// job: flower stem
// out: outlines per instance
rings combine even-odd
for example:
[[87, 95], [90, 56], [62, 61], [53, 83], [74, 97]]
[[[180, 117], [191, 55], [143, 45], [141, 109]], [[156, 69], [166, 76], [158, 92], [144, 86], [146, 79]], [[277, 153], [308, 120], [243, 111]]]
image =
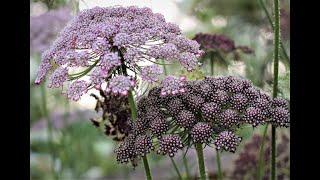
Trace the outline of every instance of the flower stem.
[[172, 163], [174, 167], [179, 179], [182, 180], [182, 177], [180, 172], [173, 158], [171, 156], [170, 158]]
[[54, 177], [54, 179], [58, 179], [58, 177], [55, 171], [55, 151], [53, 141], [52, 124], [52, 123], [49, 116], [47, 107], [46, 94], [46, 90], [45, 83], [43, 83], [43, 85], [41, 87], [42, 105], [43, 107], [43, 114], [45, 118], [47, 121], [47, 138], [49, 150], [49, 154], [50, 153], [52, 157], [51, 162], [51, 170]]
[[136, 106], [132, 92], [133, 91], [129, 91], [128, 95], [128, 99], [131, 111], [131, 116], [134, 121], [136, 120], [137, 115], [137, 111]]
[[167, 76], [168, 74], [167, 68], [165, 63], [163, 59], [162, 61], [163, 62], [162, 66], [163, 64], [164, 75]]
[[198, 162], [200, 177], [201, 180], [206, 180], [206, 177], [205, 166], [203, 152], [202, 144], [197, 143], [196, 145], [195, 143], [195, 147], [197, 152], [198, 160]]
[[149, 166], [148, 161], [146, 156], [144, 156], [143, 159], [144, 166], [147, 179], [148, 180], [152, 180], [151, 172]]
[[183, 156], [183, 162], [185, 167], [186, 173], [186, 179], [189, 180], [190, 178], [190, 174], [188, 166], [188, 164], [186, 156]]
[[[273, 30], [274, 30], [274, 24], [270, 15], [267, 9], [263, 0], [258, 0], [267, 17], [270, 24]], [[287, 61], [290, 66], [290, 59], [286, 51], [282, 42], [280, 40], [280, 44], [282, 52], [282, 53], [284, 57]]]
[[216, 152], [216, 158], [217, 162], [218, 174], [218, 179], [221, 180], [223, 179], [221, 167], [221, 164], [220, 153], [217, 149]]
[[[133, 120], [135, 120], [137, 116], [137, 111], [135, 102], [133, 96], [132, 91], [129, 91], [128, 97], [129, 103], [131, 110], [131, 116]], [[149, 164], [147, 158], [147, 156], [144, 156], [143, 159], [144, 166], [147, 179], [148, 180], [152, 180], [151, 172], [150, 171]]]
[[272, 144], [272, 157], [271, 162], [272, 160], [271, 165], [271, 179], [274, 180], [276, 179], [276, 129], [273, 125], [272, 128], [272, 140], [271, 138]]
[[[128, 94], [128, 98], [129, 104], [131, 111], [131, 116], [133, 121], [135, 121], [137, 117], [137, 110], [134, 98], [132, 92], [132, 90], [130, 90]], [[150, 171], [149, 164], [147, 158], [147, 156], [145, 156], [141, 159], [143, 159], [144, 166], [147, 180], [152, 180], [151, 172]], [[125, 65], [124, 62], [124, 57], [121, 51], [119, 49], [118, 51], [121, 58], [121, 68], [123, 75], [128, 76], [127, 70]]]
[[265, 125], [263, 133], [263, 135], [260, 148], [259, 151], [258, 167], [257, 170], [257, 180], [262, 180], [264, 175], [263, 167], [264, 167], [263, 157], [264, 153], [264, 146], [267, 133], [268, 127], [268, 125]]
[[214, 74], [214, 54], [215, 53], [211, 52], [210, 63], [210, 71], [212, 77]]
[[[280, 4], [279, 0], [274, 0], [274, 47], [274, 71], [273, 90], [273, 96], [274, 98], [277, 97], [278, 87], [278, 79], [279, 59], [280, 39]], [[272, 125], [272, 136], [271, 140], [272, 144], [271, 149], [272, 153], [271, 166], [271, 179], [274, 180], [275, 180], [276, 174], [276, 129], [274, 125]]]

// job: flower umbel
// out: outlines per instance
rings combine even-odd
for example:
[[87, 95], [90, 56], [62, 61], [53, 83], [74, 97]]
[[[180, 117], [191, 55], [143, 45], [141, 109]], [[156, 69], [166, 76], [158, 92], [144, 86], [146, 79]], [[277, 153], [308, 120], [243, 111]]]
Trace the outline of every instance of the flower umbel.
[[[89, 76], [88, 89], [93, 88], [102, 89], [116, 94], [127, 95], [128, 90], [135, 87], [129, 79], [127, 71], [131, 71], [134, 76], [130, 79], [137, 79], [136, 75], [139, 76], [148, 83], [152, 83], [157, 82], [159, 77], [162, 73], [162, 69], [157, 65], [159, 60], [176, 61], [180, 62], [183, 67], [190, 71], [196, 68], [197, 64], [197, 58], [203, 53], [199, 49], [199, 45], [196, 41], [190, 40], [183, 36], [178, 26], [174, 24], [166, 22], [162, 14], [153, 13], [150, 8], [139, 8], [135, 6], [129, 7], [111, 7], [105, 8], [97, 7], [80, 12], [61, 32], [50, 48], [44, 52], [35, 83], [38, 84], [42, 82], [50, 71], [55, 67], [68, 69], [67, 73], [61, 70], [52, 74], [50, 78], [52, 83], [48, 86], [54, 88], [63, 86], [63, 82], [80, 80], [85, 76]], [[178, 88], [170, 88], [165, 91], [167, 93], [176, 93], [183, 90], [178, 84]], [[141, 64], [152, 63], [151, 66], [142, 67]], [[125, 81], [120, 84], [120, 80]], [[68, 72], [77, 72], [71, 74]], [[127, 80], [126, 78], [120, 76], [127, 76]]]

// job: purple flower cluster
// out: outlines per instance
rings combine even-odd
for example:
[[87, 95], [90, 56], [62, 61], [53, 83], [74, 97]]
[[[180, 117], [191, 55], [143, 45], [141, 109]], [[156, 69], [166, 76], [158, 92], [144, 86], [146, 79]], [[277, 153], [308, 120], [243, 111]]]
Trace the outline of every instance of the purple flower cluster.
[[[200, 45], [196, 41], [188, 39], [181, 34], [181, 31], [177, 25], [166, 22], [163, 15], [157, 13], [153, 13], [150, 8], [140, 8], [133, 6], [128, 7], [111, 7], [105, 8], [97, 7], [80, 12], [62, 31], [49, 49], [42, 54], [42, 61], [39, 68], [35, 82], [37, 84], [42, 83], [49, 72], [53, 71], [49, 79], [53, 82], [48, 86], [53, 88], [60, 87], [67, 81], [76, 81], [87, 75], [91, 78], [87, 81], [88, 89], [95, 88], [100, 89], [106, 87], [105, 91], [125, 95], [134, 87], [133, 81], [137, 77], [129, 77], [128, 72], [133, 70], [134, 74], [140, 75], [143, 80], [149, 83], [157, 82], [159, 77], [162, 73], [162, 69], [156, 65], [158, 60], [164, 60], [171, 61], [176, 60], [189, 71], [195, 69], [198, 64], [197, 58], [203, 54], [203, 51], [199, 50]], [[184, 90], [174, 89], [169, 89], [164, 93], [176, 93]], [[145, 67], [140, 67], [143, 62], [154, 63], [153, 65]], [[169, 84], [175, 83], [175, 80], [168, 80]], [[70, 73], [75, 71], [78, 73]]]
[[229, 53], [234, 51], [237, 49], [239, 49], [243, 51], [244, 53], [249, 54], [253, 53], [253, 50], [246, 46], [236, 46], [234, 41], [228, 37], [224, 35], [214, 34], [197, 33], [193, 39], [197, 41], [201, 46], [201, 47], [207, 51], [212, 50], [217, 50], [222, 51], [225, 53]]
[[239, 51], [245, 54], [253, 54], [255, 50], [253, 50], [247, 46], [236, 46], [234, 41], [228, 37], [224, 35], [217, 34], [213, 34], [197, 33], [193, 39], [197, 41], [200, 45], [201, 49], [203, 49], [207, 55], [210, 53], [215, 52], [220, 54], [220, 52], [224, 54], [228, 54], [232, 53], [234, 55], [234, 59], [236, 60], [240, 60], [240, 56]]
[[56, 37], [58, 34], [71, 18], [71, 14], [70, 10], [64, 8], [60, 8], [62, 9], [53, 10], [38, 16], [34, 16], [30, 17], [30, 52], [33, 53], [41, 53], [47, 49], [48, 49], [50, 45]]
[[[133, 126], [131, 134], [135, 137], [144, 136], [152, 137], [151, 141], [148, 140], [148, 145], [143, 145], [145, 148], [139, 148], [138, 154], [142, 154], [148, 153], [150, 149], [154, 150], [158, 153], [172, 157], [177, 153], [179, 149], [198, 143], [211, 145], [212, 144], [219, 150], [224, 151], [235, 152], [242, 139], [235, 134], [236, 130], [242, 125], [249, 124], [255, 127], [264, 123], [270, 123], [280, 127], [289, 127], [289, 105], [286, 100], [279, 98], [273, 99], [252, 85], [250, 81], [237, 77], [232, 76], [218, 77], [205, 77], [205, 79], [196, 81], [188, 81], [184, 78], [182, 87], [178, 77], [169, 76], [169, 84], [165, 78], [160, 86], [152, 88], [147, 95], [140, 98], [137, 104], [138, 110], [138, 117], [136, 121], [132, 122]], [[168, 92], [168, 88], [175, 89], [177, 93], [162, 93]], [[176, 89], [183, 88], [182, 92]], [[139, 158], [140, 155], [134, 156]]]
[[166, 76], [164, 80], [161, 83], [161, 94], [162, 96], [171, 95], [171, 94], [174, 95], [179, 93], [183, 93], [185, 92], [186, 78], [185, 76], [180, 77], [180, 78], [173, 76]]
[[214, 139], [214, 143], [215, 145], [217, 150], [219, 150], [223, 149], [227, 151], [235, 153], [234, 152], [236, 151], [236, 147], [238, 146], [241, 141], [241, 138], [235, 135], [233, 132], [229, 131], [224, 131], [220, 133], [219, 133], [215, 140]]

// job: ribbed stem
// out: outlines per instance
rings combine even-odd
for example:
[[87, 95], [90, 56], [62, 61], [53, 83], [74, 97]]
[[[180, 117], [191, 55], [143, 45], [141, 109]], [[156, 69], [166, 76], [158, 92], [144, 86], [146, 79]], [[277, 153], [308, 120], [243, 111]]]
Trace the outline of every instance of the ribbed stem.
[[182, 177], [180, 172], [173, 158], [171, 156], [170, 159], [174, 167], [179, 179], [182, 180]]
[[222, 171], [221, 166], [220, 152], [217, 150], [216, 151], [216, 157], [217, 163], [218, 175], [218, 179], [221, 180], [223, 179]]
[[[267, 9], [263, 0], [258, 0], [266, 15], [271, 26], [273, 31], [274, 31], [274, 24], [270, 15], [270, 14]], [[290, 59], [286, 51], [282, 42], [280, 40], [280, 44], [282, 52], [282, 53], [285, 59], [287, 60], [289, 66], [290, 64]]]
[[[273, 96], [274, 98], [277, 97], [278, 87], [278, 79], [279, 59], [280, 39], [280, 4], [279, 0], [274, 0], [274, 69], [273, 92]], [[271, 140], [272, 144], [271, 149], [272, 153], [271, 164], [271, 179], [274, 180], [275, 180], [276, 174], [276, 129], [274, 125], [272, 125], [272, 136]]]
[[264, 162], [263, 156], [265, 151], [264, 150], [264, 146], [267, 133], [268, 127], [268, 125], [265, 125], [263, 133], [263, 135], [259, 151], [258, 167], [257, 172], [257, 180], [262, 180], [264, 175], [264, 170], [263, 172], [264, 167], [264, 163], [263, 160]]
[[183, 156], [183, 162], [185, 167], [186, 173], [186, 179], [189, 180], [191, 176], [190, 175], [189, 169], [188, 166], [188, 162], [186, 156]]
[[203, 152], [202, 144], [197, 143], [196, 145], [195, 143], [195, 147], [197, 152], [198, 160], [198, 162], [200, 177], [201, 180], [206, 180], [206, 177], [205, 166]]
[[55, 151], [53, 142], [52, 123], [49, 116], [47, 107], [46, 92], [46, 87], [44, 82], [43, 85], [41, 87], [41, 94], [43, 110], [43, 114], [45, 118], [47, 121], [47, 138], [49, 150], [49, 154], [50, 153], [52, 157], [51, 162], [51, 168], [52, 174], [55, 179], [58, 179], [58, 174], [56, 174], [55, 169]]

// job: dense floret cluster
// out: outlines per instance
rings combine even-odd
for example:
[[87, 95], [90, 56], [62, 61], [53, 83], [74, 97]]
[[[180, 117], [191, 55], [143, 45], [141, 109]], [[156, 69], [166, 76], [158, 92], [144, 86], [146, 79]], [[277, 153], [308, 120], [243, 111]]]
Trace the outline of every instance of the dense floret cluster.
[[[197, 143], [203, 144], [214, 145], [216, 149], [222, 151], [235, 152], [242, 139], [235, 133], [238, 127], [249, 124], [254, 127], [266, 123], [273, 124], [278, 127], [289, 127], [289, 105], [286, 100], [279, 98], [274, 99], [252, 85], [250, 81], [238, 77], [230, 76], [225, 77], [205, 77], [205, 79], [196, 81], [190, 81], [184, 80], [184, 84], [173, 84], [172, 86], [178, 87], [185, 90], [183, 92], [175, 93], [161, 93], [163, 89], [168, 89], [169, 83], [168, 86], [161, 85], [150, 90], [148, 95], [141, 97], [137, 104], [138, 110], [138, 118], [133, 124], [132, 132], [136, 137], [143, 136], [152, 137], [151, 143], [149, 140], [150, 146], [144, 146], [147, 150], [139, 150], [139, 154], [143, 154], [149, 152], [149, 149], [154, 149], [157, 153], [165, 155], [174, 156], [178, 151], [184, 147], [189, 147]], [[210, 91], [204, 91], [204, 88]]]
[[[62, 31], [49, 49], [42, 54], [42, 59], [35, 82], [37, 84], [43, 82], [46, 76], [50, 73], [49, 82], [49, 87], [54, 88], [61, 88], [65, 86], [67, 81], [72, 81], [71, 85], [66, 89], [72, 93], [67, 97], [75, 101], [79, 99], [88, 89], [93, 88], [99, 89], [119, 95], [127, 95], [129, 90], [135, 87], [137, 78], [136, 75], [140, 76], [142, 80], [148, 83], [152, 83], [157, 82], [159, 77], [162, 73], [162, 69], [157, 65], [159, 60], [165, 60], [170, 62], [177, 61], [190, 72], [198, 66], [198, 58], [204, 53], [199, 49], [200, 45], [196, 41], [188, 39], [181, 34], [181, 31], [177, 25], [166, 22], [163, 15], [157, 13], [153, 13], [150, 8], [140, 8], [133, 6], [128, 7], [109, 7], [107, 8], [97, 7], [80, 12]], [[184, 79], [173, 79], [168, 77], [164, 84], [169, 84], [178, 88], [168, 89], [162, 92], [164, 94], [173, 94], [184, 90], [179, 87]], [[127, 74], [135, 74], [134, 77]]]

